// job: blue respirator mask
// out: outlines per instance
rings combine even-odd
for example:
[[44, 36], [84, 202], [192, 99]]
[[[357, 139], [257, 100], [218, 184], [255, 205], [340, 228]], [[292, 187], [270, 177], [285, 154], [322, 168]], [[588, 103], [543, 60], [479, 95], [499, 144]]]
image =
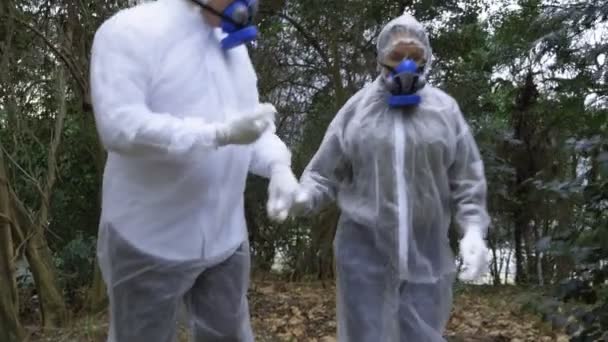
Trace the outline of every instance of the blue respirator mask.
[[252, 41], [256, 39], [258, 35], [258, 29], [252, 24], [254, 18], [258, 11], [258, 0], [236, 0], [226, 7], [224, 11], [220, 12], [199, 0], [192, 0], [206, 10], [221, 18], [221, 29], [229, 35], [221, 41], [221, 45], [224, 51]]
[[389, 70], [389, 74], [385, 78], [385, 84], [391, 95], [388, 101], [389, 107], [404, 107], [418, 105], [421, 101], [421, 97], [416, 93], [425, 86], [425, 81], [423, 75], [424, 69], [424, 65], [418, 66], [416, 62], [410, 59], [406, 59], [394, 68], [381, 64]]

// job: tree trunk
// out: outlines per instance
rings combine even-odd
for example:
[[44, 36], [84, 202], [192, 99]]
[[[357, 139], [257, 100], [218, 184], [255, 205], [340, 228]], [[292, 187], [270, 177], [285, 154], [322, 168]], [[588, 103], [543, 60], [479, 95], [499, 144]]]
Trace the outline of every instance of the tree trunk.
[[511, 270], [510, 266], [510, 262], [512, 257], [512, 249], [509, 249], [509, 252], [508, 252], [504, 270], [504, 283], [506, 286], [509, 282], [509, 275]]
[[68, 316], [63, 294], [60, 287], [53, 256], [46, 239], [45, 232], [49, 220], [50, 202], [52, 192], [57, 176], [57, 156], [66, 115], [66, 91], [65, 76], [63, 68], [59, 67], [57, 72], [58, 90], [57, 98], [59, 103], [58, 110], [55, 120], [55, 126], [48, 153], [46, 180], [40, 187], [41, 203], [36, 220], [31, 218], [27, 209], [14, 192], [11, 193], [18, 226], [22, 228], [25, 236], [26, 256], [30, 265], [40, 300], [43, 328], [54, 328], [63, 326], [67, 321]]
[[66, 322], [68, 317], [63, 294], [60, 288], [53, 256], [43, 233], [41, 227], [34, 227], [35, 232], [27, 242], [26, 255], [30, 265], [40, 300], [43, 325], [43, 329], [62, 327]]
[[490, 266], [490, 273], [492, 277], [493, 281], [493, 285], [500, 285], [500, 263], [502, 262], [502, 258], [500, 254], [497, 250], [497, 245], [495, 236], [494, 231], [490, 231], [487, 236], [488, 246], [492, 255], [492, 260]]
[[[532, 258], [532, 238], [530, 228], [530, 224], [534, 216], [531, 211], [533, 207], [530, 202], [532, 189], [528, 182], [535, 176], [538, 169], [534, 159], [533, 140], [535, 133], [535, 124], [532, 110], [535, 104], [539, 93], [534, 82], [533, 72], [530, 70], [523, 85], [520, 89], [511, 113], [511, 124], [513, 128], [514, 140], [520, 142], [511, 147], [511, 162], [514, 166], [516, 171], [515, 190], [515, 196], [518, 200], [514, 213], [514, 233], [516, 268], [516, 283], [528, 283], [529, 258]], [[534, 264], [532, 264], [532, 272], [534, 269]]]
[[[108, 302], [105, 285], [99, 267], [96, 256], [95, 258], [94, 265], [94, 274], [92, 282], [87, 294], [85, 306], [91, 313], [96, 313], [106, 308]], [[96, 130], [95, 122], [93, 118], [93, 113], [89, 111], [84, 111], [85, 118], [83, 123], [85, 128], [85, 132], [89, 133], [93, 136], [92, 141], [92, 148], [91, 152], [94, 162], [98, 184], [101, 186], [103, 179], [103, 174], [106, 157], [106, 153], [101, 143]], [[95, 199], [97, 202], [95, 216], [99, 222], [101, 211], [101, 191], [99, 191]], [[86, 106], [86, 100], [84, 106]]]
[[537, 261], [536, 265], [537, 271], [538, 285], [542, 286], [540, 287], [544, 286], [544, 277], [542, 263], [543, 257], [542, 259], [543, 253], [537, 253], [539, 254], [536, 259]]
[[333, 251], [333, 241], [335, 236], [339, 214], [339, 210], [334, 204], [331, 207], [321, 213], [319, 219], [317, 227], [319, 229], [313, 236], [317, 237], [315, 245], [318, 246], [318, 260], [317, 258], [318, 268], [317, 279], [321, 280], [334, 278], [335, 271], [334, 273], [335, 261]]
[[4, 153], [0, 149], [0, 341], [13, 342], [21, 341], [24, 337], [24, 331], [19, 320], [18, 294], [15, 280], [14, 247], [12, 235], [12, 218], [10, 214], [8, 183], [8, 178], [4, 162]]
[[88, 292], [86, 307], [89, 312], [93, 313], [97, 313], [103, 311], [107, 307], [108, 301], [105, 284], [102, 277], [101, 272], [99, 266], [96, 261], [94, 267], [95, 267], [93, 279], [93, 282]]
[[[107, 296], [106, 289], [96, 257], [95, 256], [94, 267], [95, 267], [93, 281], [87, 295], [87, 300], [86, 307], [92, 312], [98, 312], [104, 309], [107, 305], [108, 300]], [[102, 185], [103, 175], [103, 171], [105, 163], [106, 155], [95, 129], [94, 122], [93, 120], [86, 120], [93, 128], [95, 135], [95, 154], [94, 158], [97, 172], [98, 184]], [[97, 207], [98, 211], [96, 214], [97, 219], [99, 222], [101, 210], [101, 191], [99, 191], [96, 199], [98, 203]]]
[[500, 273], [502, 265], [502, 256], [498, 253], [496, 248], [494, 244], [490, 243], [490, 248], [493, 258], [491, 266], [491, 272], [493, 279], [493, 284], [496, 286], [501, 284]]
[[44, 328], [53, 328], [62, 326], [66, 322], [67, 316], [67, 312], [62, 292], [59, 286], [56, 268], [53, 262], [53, 257], [44, 234], [44, 227], [37, 226], [32, 222], [28, 212], [24, 205], [19, 201], [14, 192], [10, 192], [14, 211], [16, 214], [16, 219], [17, 225], [23, 229], [26, 241], [18, 241], [20, 244], [25, 242], [25, 253], [30, 266], [36, 287], [40, 300], [42, 319]]
[[[524, 243], [526, 267], [527, 283], [536, 283], [536, 267], [537, 259], [535, 249], [535, 244], [534, 233], [536, 229], [536, 224], [535, 220], [529, 220], [527, 225], [525, 226], [524, 235], [525, 240]], [[529, 202], [526, 206], [530, 206]], [[528, 214], [527, 210], [526, 208], [526, 214]]]
[[276, 252], [275, 244], [272, 238], [268, 239], [267, 227], [260, 223], [256, 214], [265, 208], [265, 197], [259, 196], [259, 194], [266, 194], [267, 182], [265, 181], [261, 182], [256, 179], [247, 183], [247, 188], [245, 196], [244, 205], [245, 216], [249, 235], [250, 246], [254, 249], [255, 269], [265, 273], [270, 272], [274, 263]]
[[[19, 320], [19, 303], [15, 275], [15, 248], [13, 236], [14, 219], [11, 214], [9, 188], [8, 172], [5, 164], [3, 149], [0, 149], [0, 341], [13, 342], [22, 341], [25, 336], [23, 328]], [[12, 39], [14, 35], [14, 23], [12, 19], [6, 19], [5, 25], [4, 48], [4, 52], [0, 61], [0, 68], [3, 70], [10, 67], [10, 52], [12, 45]], [[0, 7], [0, 14], [6, 13], [10, 15], [13, 8], [13, 4], [7, 0]], [[0, 84], [7, 84], [7, 74], [0, 71]], [[10, 99], [6, 96], [5, 108], [10, 113]]]
[[501, 276], [506, 265], [505, 255], [503, 250], [502, 250], [497, 253], [500, 259], [496, 271], [497, 274], [495, 280], [495, 285], [501, 285], [503, 282], [503, 278], [502, 280]]
[[515, 264], [516, 268], [515, 273], [515, 282], [518, 284], [522, 284], [527, 282], [525, 263], [523, 249], [523, 235], [525, 227], [527, 224], [527, 220], [520, 215], [516, 215], [514, 225], [514, 239], [515, 247], [514, 245], [515, 255]]

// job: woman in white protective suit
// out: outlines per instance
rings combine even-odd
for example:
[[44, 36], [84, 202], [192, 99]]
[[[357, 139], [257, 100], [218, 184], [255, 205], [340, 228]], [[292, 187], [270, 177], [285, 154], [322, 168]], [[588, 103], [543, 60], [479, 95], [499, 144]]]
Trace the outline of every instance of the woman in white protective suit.
[[453, 215], [464, 236], [461, 242], [461, 251], [465, 266], [464, 278], [476, 278], [487, 267], [487, 250], [484, 240], [489, 222], [486, 206], [486, 185], [483, 166], [477, 146], [455, 100], [447, 94], [424, 81], [432, 59], [431, 47], [424, 27], [411, 16], [405, 14], [388, 23], [378, 36], [377, 49], [381, 75], [349, 99], [330, 124], [321, 145], [301, 177], [301, 189], [292, 208], [292, 215], [308, 214], [318, 210], [330, 201], [337, 199], [341, 214], [334, 244], [338, 279], [338, 335], [340, 341], [351, 342], [444, 341], [442, 334], [450, 313], [452, 301], [452, 286], [456, 269], [448, 238], [448, 231]]
[[257, 6], [256, 0], [158, 0], [121, 11], [103, 23], [95, 34], [91, 59], [91, 92], [98, 132], [108, 155], [103, 179], [102, 206], [97, 255], [110, 300], [110, 330], [108, 342], [171, 342], [175, 337], [179, 303], [185, 301], [195, 341], [253, 341], [246, 295], [249, 280], [250, 260], [244, 211], [243, 195], [248, 171], [270, 179], [268, 210], [271, 217], [284, 217], [298, 183], [291, 172], [289, 151], [273, 132], [275, 108], [269, 104], [259, 104], [256, 76], [244, 42], [255, 39], [257, 32], [251, 21]]

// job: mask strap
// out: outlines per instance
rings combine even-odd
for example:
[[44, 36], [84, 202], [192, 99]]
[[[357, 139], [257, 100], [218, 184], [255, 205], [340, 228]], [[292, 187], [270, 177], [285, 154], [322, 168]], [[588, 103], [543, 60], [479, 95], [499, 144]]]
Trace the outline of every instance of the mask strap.
[[242, 25], [238, 23], [235, 22], [232, 18], [225, 15], [217, 10], [206, 4], [201, 2], [201, 0], [190, 0], [192, 1], [203, 8], [204, 9], [221, 18], [229, 22], [237, 27], [242, 27]]

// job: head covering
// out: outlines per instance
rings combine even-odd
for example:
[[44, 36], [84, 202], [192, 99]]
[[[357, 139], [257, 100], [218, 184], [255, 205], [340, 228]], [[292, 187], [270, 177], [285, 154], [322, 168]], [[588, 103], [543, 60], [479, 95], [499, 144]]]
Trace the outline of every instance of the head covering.
[[379, 62], [383, 61], [390, 53], [395, 46], [401, 42], [408, 43], [413, 43], [418, 45], [424, 49], [424, 55], [426, 62], [424, 74], [428, 74], [432, 61], [432, 51], [428, 34], [424, 26], [411, 15], [404, 12], [402, 15], [392, 20], [384, 26], [379, 35], [377, 41], [377, 53]]

